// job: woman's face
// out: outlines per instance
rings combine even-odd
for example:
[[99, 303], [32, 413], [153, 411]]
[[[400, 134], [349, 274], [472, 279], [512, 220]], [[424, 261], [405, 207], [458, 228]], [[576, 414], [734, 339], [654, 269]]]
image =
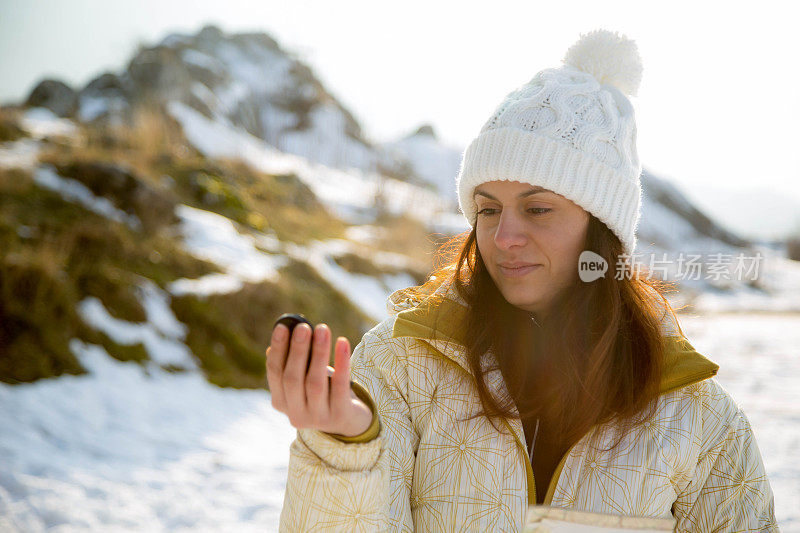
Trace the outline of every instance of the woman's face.
[[[494, 181], [480, 184], [473, 193], [478, 210], [476, 229], [477, 244], [484, 263], [499, 290], [508, 302], [539, 317], [545, 316], [550, 303], [559, 292], [575, 282], [578, 272], [578, 258], [583, 249], [590, 216], [588, 212], [568, 199], [549, 190], [516, 181]], [[509, 263], [533, 264], [538, 266], [515, 269], [503, 267]]]

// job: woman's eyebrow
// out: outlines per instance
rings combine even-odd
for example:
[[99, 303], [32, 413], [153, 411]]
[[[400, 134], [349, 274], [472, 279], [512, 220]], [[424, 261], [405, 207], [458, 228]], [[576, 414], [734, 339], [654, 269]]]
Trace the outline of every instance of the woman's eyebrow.
[[[534, 194], [546, 192], [552, 192], [548, 190], [537, 186], [532, 189], [525, 192], [519, 194], [517, 197], [520, 198], [526, 197]], [[482, 191], [476, 190], [473, 196], [481, 195], [489, 198], [494, 200], [498, 200], [497, 198], [487, 193]]]

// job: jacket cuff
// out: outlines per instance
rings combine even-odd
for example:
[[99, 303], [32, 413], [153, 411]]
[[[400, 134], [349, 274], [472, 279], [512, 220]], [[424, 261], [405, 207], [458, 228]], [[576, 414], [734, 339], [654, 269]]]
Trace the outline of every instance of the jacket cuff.
[[344, 471], [358, 471], [372, 469], [377, 462], [381, 451], [381, 433], [383, 429], [375, 404], [368, 392], [356, 382], [352, 382], [353, 390], [356, 395], [370, 407], [373, 413], [373, 419], [369, 428], [363, 434], [352, 437], [329, 433], [309, 428], [298, 429], [298, 438], [322, 461], [331, 467]]
[[361, 385], [354, 381], [350, 381], [356, 396], [369, 406], [373, 414], [371, 425], [361, 434], [354, 436], [348, 436], [332, 433], [325, 433], [339, 441], [347, 443], [365, 443], [371, 441], [377, 437], [380, 431], [380, 418], [373, 400], [367, 390]]
[[371, 470], [377, 463], [381, 450], [381, 439], [377, 438], [365, 443], [346, 443], [333, 438], [330, 434], [314, 429], [304, 428], [297, 430], [299, 440], [327, 466], [342, 471], [356, 471]]

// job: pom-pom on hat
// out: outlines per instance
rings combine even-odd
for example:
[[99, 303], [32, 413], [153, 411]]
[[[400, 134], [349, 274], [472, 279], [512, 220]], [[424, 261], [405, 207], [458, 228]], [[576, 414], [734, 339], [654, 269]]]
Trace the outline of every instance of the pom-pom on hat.
[[636, 96], [641, 80], [643, 67], [635, 42], [610, 30], [598, 29], [582, 35], [567, 51], [560, 67], [541, 70], [529, 81], [507, 95], [464, 152], [456, 181], [460, 210], [472, 226], [476, 225], [477, 207], [473, 196], [475, 187], [486, 182], [500, 180], [517, 181], [541, 186], [569, 199], [601, 220], [619, 237], [626, 253], [632, 254], [636, 243], [636, 232], [641, 208], [641, 169], [636, 146], [636, 130], [634, 110], [627, 96]]

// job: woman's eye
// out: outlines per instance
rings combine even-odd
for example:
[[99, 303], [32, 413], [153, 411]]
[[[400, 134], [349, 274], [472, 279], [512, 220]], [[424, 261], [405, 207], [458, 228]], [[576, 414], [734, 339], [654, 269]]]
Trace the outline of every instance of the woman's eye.
[[[552, 210], [549, 208], [530, 208], [526, 211], [533, 212], [536, 214], [543, 214]], [[491, 208], [484, 208], [477, 212], [478, 215], [482, 214], [488, 216], [494, 214], [488, 212], [493, 212], [498, 210]]]

